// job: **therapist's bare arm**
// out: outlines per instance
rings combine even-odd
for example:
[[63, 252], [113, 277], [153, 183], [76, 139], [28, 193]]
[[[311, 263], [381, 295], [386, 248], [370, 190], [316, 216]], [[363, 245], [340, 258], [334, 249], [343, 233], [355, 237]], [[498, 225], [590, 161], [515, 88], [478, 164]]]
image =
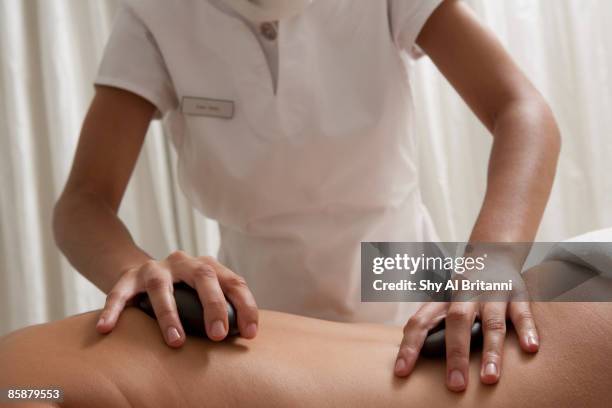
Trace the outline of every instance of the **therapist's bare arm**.
[[227, 334], [228, 326], [224, 292], [238, 310], [240, 333], [247, 338], [254, 337], [257, 329], [257, 309], [252, 295], [241, 278], [210, 257], [192, 257], [177, 251], [161, 261], [154, 260], [136, 245], [127, 229], [117, 215], [120, 204], [144, 141], [145, 135], [156, 108], [143, 98], [129, 92], [114, 88], [101, 86], [96, 88], [96, 94], [84, 122], [72, 169], [64, 191], [55, 207], [53, 227], [57, 244], [75, 268], [108, 295], [105, 307], [101, 314], [98, 330], [104, 333], [112, 330], [126, 303], [138, 292], [148, 291], [167, 345], [180, 346], [185, 342], [185, 334], [178, 317], [172, 292], [172, 282], [182, 280], [197, 289], [205, 308], [206, 331], [210, 338], [220, 340]]
[[62, 195], [56, 205], [54, 215], [54, 232], [57, 244], [76, 269], [107, 294], [119, 279], [122, 272], [133, 266], [146, 262], [150, 257], [136, 246], [126, 228], [117, 216], [118, 209], [141, 148], [155, 109], [150, 103], [130, 93], [112, 88], [99, 87], [84, 122], [77, 150], [70, 175]]
[[[417, 43], [428, 55], [494, 137], [490, 158], [486, 193], [483, 205], [470, 238], [470, 242], [531, 242], [535, 236], [552, 187], [560, 145], [559, 131], [548, 105], [491, 32], [481, 25], [466, 5], [456, 0], [445, 0], [432, 15], [417, 39]], [[498, 381], [502, 371], [503, 344], [506, 330], [505, 317], [508, 313], [518, 331], [522, 350], [533, 352], [538, 350], [539, 344], [536, 327], [528, 302], [457, 303], [448, 304], [430, 304], [425, 306], [406, 324], [405, 337], [397, 357], [403, 362], [396, 369], [396, 374], [404, 376], [410, 373], [428, 330], [445, 316], [447, 325], [447, 386], [454, 391], [463, 391], [468, 384], [469, 332], [475, 314], [479, 313], [484, 323], [485, 341], [480, 376], [482, 381], [490, 384]]]
[[547, 203], [555, 174], [560, 147], [560, 134], [555, 120], [547, 103], [519, 68], [492, 33], [479, 22], [464, 2], [456, 0], [446, 0], [432, 16], [422, 31], [417, 41], [439, 69], [494, 137], [490, 159], [486, 194], [483, 206], [470, 238], [474, 241], [505, 242], [526, 242], [534, 239]]

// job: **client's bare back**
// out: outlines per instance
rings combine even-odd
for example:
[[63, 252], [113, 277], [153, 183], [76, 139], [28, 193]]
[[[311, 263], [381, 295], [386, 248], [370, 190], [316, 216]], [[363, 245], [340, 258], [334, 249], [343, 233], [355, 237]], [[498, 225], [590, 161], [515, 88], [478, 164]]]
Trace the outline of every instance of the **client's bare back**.
[[[357, 406], [496, 406], [599, 406], [612, 397], [610, 369], [612, 346], [608, 340], [612, 334], [612, 303], [540, 303], [533, 306], [542, 338], [542, 349], [536, 356], [529, 356], [520, 352], [513, 334], [509, 336], [502, 380], [494, 387], [472, 382], [464, 394], [447, 392], [442, 379], [445, 374], [443, 362], [422, 360], [413, 374], [407, 379], [394, 378], [392, 368], [401, 334], [400, 328], [371, 325], [334, 323], [279, 313], [262, 311], [260, 333], [255, 340], [238, 339], [219, 343], [190, 337], [182, 349], [169, 349], [158, 335], [156, 323], [142, 312], [132, 308], [123, 314], [116, 330], [108, 335], [98, 335], [94, 329], [97, 313], [91, 312], [63, 320], [18, 331], [0, 340], [0, 387], [61, 386], [65, 393], [65, 406], [161, 406]], [[477, 378], [480, 356], [473, 356], [471, 378]]]

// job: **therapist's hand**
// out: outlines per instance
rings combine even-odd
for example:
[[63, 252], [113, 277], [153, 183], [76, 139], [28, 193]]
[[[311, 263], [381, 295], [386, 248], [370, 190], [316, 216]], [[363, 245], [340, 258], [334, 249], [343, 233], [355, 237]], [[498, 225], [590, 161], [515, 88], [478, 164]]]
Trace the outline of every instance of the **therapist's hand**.
[[181, 347], [185, 340], [185, 333], [178, 316], [176, 303], [173, 294], [173, 282], [182, 281], [196, 289], [204, 308], [204, 323], [207, 335], [211, 339], [217, 341], [224, 339], [228, 332], [228, 319], [225, 295], [235, 307], [241, 336], [251, 339], [257, 335], [258, 311], [253, 295], [248, 288], [244, 279], [211, 257], [192, 257], [179, 250], [160, 261], [151, 260], [125, 271], [108, 295], [96, 328], [101, 333], [108, 333], [114, 328], [119, 316], [130, 299], [140, 292], [147, 292], [150, 299], [165, 341], [170, 347]]
[[495, 384], [501, 376], [503, 348], [506, 332], [506, 314], [508, 314], [517, 332], [521, 347], [526, 353], [538, 352], [539, 340], [529, 301], [520, 302], [476, 302], [426, 303], [408, 321], [404, 328], [404, 337], [396, 361], [394, 370], [396, 375], [402, 377], [408, 376], [412, 372], [429, 330], [435, 327], [442, 319], [446, 319], [446, 358], [447, 364], [446, 385], [452, 391], [459, 392], [466, 389], [468, 382], [471, 328], [475, 318], [478, 314], [482, 322], [484, 338], [480, 376], [481, 381], [486, 384]]

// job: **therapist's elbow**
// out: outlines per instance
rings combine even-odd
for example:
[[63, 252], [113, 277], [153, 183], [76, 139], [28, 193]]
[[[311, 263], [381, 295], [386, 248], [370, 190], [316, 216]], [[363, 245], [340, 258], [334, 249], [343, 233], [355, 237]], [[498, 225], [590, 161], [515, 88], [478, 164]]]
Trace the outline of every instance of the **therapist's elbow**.
[[494, 137], [511, 137], [519, 143], [529, 147], [534, 152], [539, 152], [541, 158], [556, 164], [561, 148], [562, 142], [561, 133], [551, 108], [544, 98], [536, 90], [507, 103], [495, 117], [493, 128]]
[[538, 94], [530, 103], [530, 109], [532, 110], [532, 114], [536, 116], [536, 120], [541, 130], [540, 132], [536, 132], [536, 136], [542, 139], [541, 143], [548, 148], [549, 154], [555, 158], [555, 163], [561, 151], [562, 139], [560, 129], [551, 108], [544, 98]]
[[87, 192], [76, 189], [71, 189], [67, 187], [56, 202], [53, 210], [52, 219], [52, 230], [54, 239], [56, 244], [60, 250], [64, 251], [74, 239], [72, 231], [72, 227], [78, 224], [79, 218], [83, 218], [84, 213], [91, 212], [87, 210], [91, 207], [91, 198], [89, 198]]
[[74, 215], [74, 211], [78, 208], [78, 195], [72, 192], [64, 191], [54, 205], [52, 217], [52, 231], [55, 242], [58, 248], [62, 249], [67, 239], [67, 232], [71, 223], [72, 216]]

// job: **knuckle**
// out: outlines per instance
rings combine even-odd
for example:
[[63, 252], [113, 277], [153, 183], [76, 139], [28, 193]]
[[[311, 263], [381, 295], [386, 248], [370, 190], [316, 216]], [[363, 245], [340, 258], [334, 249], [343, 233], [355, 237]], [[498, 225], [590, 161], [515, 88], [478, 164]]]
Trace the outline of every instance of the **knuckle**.
[[152, 260], [149, 260], [142, 264], [142, 265], [140, 269], [140, 272], [146, 276], [152, 273], [157, 269], [157, 265], [156, 261]]
[[160, 275], [151, 275], [145, 282], [145, 289], [148, 291], [154, 291], [167, 288], [169, 287], [169, 283], [168, 283], [167, 279]]
[[110, 304], [121, 303], [126, 300], [126, 296], [121, 292], [117, 290], [112, 290], [107, 296], [107, 304]]
[[246, 288], [247, 286], [246, 280], [241, 276], [236, 274], [233, 274], [233, 275], [228, 278], [227, 278], [226, 282], [229, 287], [235, 289], [239, 289]]
[[224, 299], [218, 298], [213, 298], [205, 300], [204, 305], [206, 309], [207, 310], [215, 312], [224, 312], [226, 309], [226, 302]]
[[422, 329], [426, 327], [428, 323], [428, 320], [423, 316], [417, 314], [412, 316], [404, 327], [404, 333], [414, 330], [418, 329]]
[[205, 255], [198, 258], [202, 263], [209, 265], [213, 265], [216, 263], [216, 259], [213, 257], [209, 255]]
[[489, 317], [483, 320], [483, 324], [484, 330], [489, 331], [502, 333], [506, 333], [506, 324], [505, 319], [497, 316], [495, 317]]
[[165, 307], [160, 310], [158, 310], [155, 314], [160, 321], [164, 321], [168, 322], [176, 320], [178, 316], [177, 315], [175, 311], [169, 308]]
[[210, 266], [202, 264], [198, 264], [198, 265], [194, 267], [193, 271], [192, 271], [194, 278], [199, 279], [216, 279], [217, 275], [215, 271]]
[[243, 317], [249, 320], [257, 320], [258, 316], [258, 310], [257, 306], [254, 302], [247, 298], [248, 299], [233, 303], [236, 308], [239, 316]]
[[521, 324], [530, 323], [533, 319], [533, 315], [531, 311], [532, 310], [527, 309], [519, 311], [516, 317], [516, 318], [520, 325]]
[[124, 270], [121, 276], [120, 280], [129, 280], [133, 279], [137, 276], [139, 272], [142, 267], [142, 263], [138, 265], [134, 266], [128, 268]]
[[499, 352], [493, 349], [490, 350], [484, 351], [483, 350], [482, 359], [485, 361], [497, 361], [501, 360], [501, 356]]
[[450, 322], [461, 322], [468, 319], [469, 317], [466, 309], [461, 307], [451, 307], [448, 311], [448, 313], [446, 317], [446, 320]]
[[403, 356], [408, 358], [412, 358], [418, 356], [419, 352], [419, 350], [414, 346], [410, 344], [406, 344], [400, 348], [400, 350], [399, 354]]
[[155, 269], [157, 265], [157, 263], [156, 261], [151, 259], [152, 260], [147, 260], [143, 265], [144, 268], [147, 269]]
[[175, 250], [166, 258], [171, 261], [175, 261], [182, 260], [188, 257], [188, 256], [184, 251], [180, 250]]
[[458, 346], [449, 346], [446, 353], [448, 361], [449, 360], [466, 360], [468, 356], [466, 351], [465, 348]]
[[243, 311], [242, 309], [241, 311], [243, 315], [247, 318], [251, 320], [256, 321], [258, 320], [258, 312], [257, 308], [254, 304], [253, 306], [246, 306]]

